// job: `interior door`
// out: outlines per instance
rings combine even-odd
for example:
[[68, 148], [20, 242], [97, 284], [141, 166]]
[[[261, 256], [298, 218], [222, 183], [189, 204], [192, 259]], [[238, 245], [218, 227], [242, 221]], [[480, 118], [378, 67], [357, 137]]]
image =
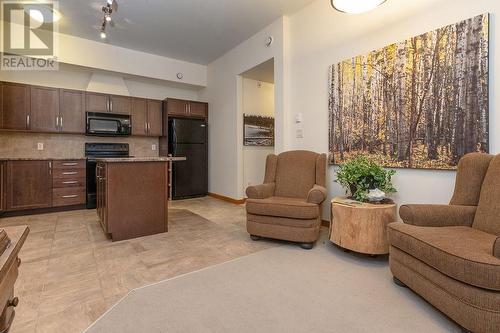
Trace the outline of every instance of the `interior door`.
[[173, 152], [174, 156], [185, 156], [187, 160], [173, 163], [173, 169], [172, 173], [173, 183], [173, 198], [176, 199], [198, 196], [202, 196], [206, 195], [208, 190], [207, 173], [207, 152], [205, 144], [176, 144]]
[[55, 88], [32, 86], [31, 89], [31, 107], [30, 111], [31, 119], [30, 129], [34, 131], [53, 133], [59, 131], [59, 89]]
[[0, 124], [2, 129], [21, 130], [27, 130], [29, 123], [30, 101], [30, 89], [28, 85], [4, 82], [1, 85], [2, 92], [1, 97], [1, 115]]
[[109, 112], [113, 113], [122, 114], [130, 114], [131, 112], [131, 99], [130, 97], [114, 95], [110, 95], [110, 107]]
[[84, 95], [86, 95], [86, 111], [91, 112], [108, 112], [109, 108], [109, 95], [105, 94], [95, 93], [90, 93], [88, 92]]
[[59, 111], [60, 119], [60, 128], [62, 132], [70, 133], [85, 134], [85, 99], [84, 92], [65, 89], [60, 89], [60, 107]]
[[147, 103], [148, 116], [148, 120], [149, 128], [148, 135], [156, 137], [162, 136], [162, 104], [160, 101], [148, 100]]
[[133, 98], [132, 101], [131, 119], [132, 123], [132, 135], [138, 135], [143, 136], [147, 135], [147, 102], [145, 99], [137, 98]]
[[20, 210], [51, 207], [52, 199], [52, 174], [51, 161], [7, 161], [7, 210]]

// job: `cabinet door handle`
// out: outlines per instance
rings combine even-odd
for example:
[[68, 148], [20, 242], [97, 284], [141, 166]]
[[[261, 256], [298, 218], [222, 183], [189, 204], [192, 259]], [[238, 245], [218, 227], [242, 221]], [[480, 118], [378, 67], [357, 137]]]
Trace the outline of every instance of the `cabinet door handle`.
[[59, 129], [59, 116], [56, 116], [56, 129]]
[[62, 198], [74, 198], [79, 196], [77, 195], [66, 195], [62, 196]]
[[30, 126], [30, 115], [28, 114], [26, 118], [26, 122], [28, 129]]
[[61, 115], [60, 120], [60, 128], [62, 131], [63, 125], [63, 118]]
[[113, 110], [113, 102], [111, 98], [110, 99], [109, 103], [110, 105], [110, 110], [108, 110], [112, 112]]
[[69, 162], [71, 163], [62, 163], [63, 166], [75, 166], [79, 163], [73, 162]]
[[66, 184], [76, 184], [79, 182], [77, 181], [64, 181], [61, 183]]
[[74, 175], [78, 173], [79, 172], [64, 172], [61, 174], [66, 175]]
[[49, 175], [52, 175], [52, 162], [48, 162], [49, 170]]

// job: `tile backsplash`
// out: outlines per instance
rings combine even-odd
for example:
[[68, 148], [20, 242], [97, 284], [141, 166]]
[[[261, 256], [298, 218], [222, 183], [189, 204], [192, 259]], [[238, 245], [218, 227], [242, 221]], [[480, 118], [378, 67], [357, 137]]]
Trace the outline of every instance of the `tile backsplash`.
[[[24, 157], [29, 158], [84, 158], [84, 146], [86, 142], [93, 142], [128, 143], [130, 146], [130, 155], [138, 157], [147, 157], [158, 156], [158, 146], [159, 142], [158, 138], [140, 137], [96, 137], [80, 135], [66, 134], [46, 134], [32, 133], [10, 132], [0, 132], [0, 158], [20, 158]], [[43, 143], [43, 150], [38, 150], [38, 143]], [[152, 145], [156, 145], [156, 150], [152, 150]]]

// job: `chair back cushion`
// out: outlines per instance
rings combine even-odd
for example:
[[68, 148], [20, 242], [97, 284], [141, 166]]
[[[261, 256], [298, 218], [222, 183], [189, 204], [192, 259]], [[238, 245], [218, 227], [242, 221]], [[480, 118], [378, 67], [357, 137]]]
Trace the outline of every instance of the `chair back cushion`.
[[478, 206], [473, 226], [475, 228], [494, 235], [500, 235], [500, 155], [496, 155], [492, 160], [487, 171], [482, 187]]
[[471, 153], [462, 157], [459, 163], [456, 178], [454, 193], [449, 205], [477, 206], [478, 204], [483, 182], [490, 163], [494, 156], [492, 155], [477, 153]]
[[316, 182], [316, 164], [319, 154], [308, 151], [290, 151], [282, 153], [278, 156], [276, 171], [276, 181], [275, 196], [281, 197], [306, 198], [309, 191], [314, 185]]

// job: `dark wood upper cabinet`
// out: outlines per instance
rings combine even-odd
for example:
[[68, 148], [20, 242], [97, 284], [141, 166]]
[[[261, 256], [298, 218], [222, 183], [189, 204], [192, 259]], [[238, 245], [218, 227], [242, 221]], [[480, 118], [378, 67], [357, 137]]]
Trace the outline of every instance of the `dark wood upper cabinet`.
[[31, 86], [31, 102], [30, 115], [31, 117], [29, 127], [28, 129], [38, 132], [55, 132], [59, 131], [60, 122], [59, 111], [59, 89], [45, 87]]
[[207, 103], [190, 101], [188, 105], [189, 116], [191, 117], [195, 117], [206, 118], [208, 114], [208, 105]]
[[114, 95], [110, 95], [110, 103], [109, 112], [119, 114], [130, 114], [131, 112], [131, 99], [130, 97]]
[[59, 93], [60, 103], [59, 102], [60, 108], [59, 116], [60, 115], [59, 124], [60, 132], [69, 133], [85, 134], [85, 92], [65, 89], [60, 89]]
[[110, 107], [109, 100], [109, 95], [105, 94], [87, 92], [86, 95], [86, 111], [91, 112], [108, 112]]
[[138, 98], [133, 98], [132, 101], [131, 119], [132, 121], [132, 135], [146, 136], [148, 131], [147, 120], [147, 111], [148, 103], [146, 99]]
[[159, 101], [149, 100], [147, 101], [148, 127], [148, 135], [151, 136], [158, 137], [162, 135], [162, 103]]
[[192, 117], [195, 118], [208, 118], [208, 104], [203, 102], [190, 101], [184, 100], [174, 99], [168, 98], [165, 103], [168, 116]]
[[1, 94], [0, 125], [2, 129], [17, 130], [26, 130], [29, 128], [30, 120], [30, 86], [22, 84], [3, 82], [1, 85]]
[[169, 117], [170, 116], [187, 116], [188, 114], [188, 101], [175, 99], [170, 99], [170, 98], [166, 100], [166, 105]]
[[11, 211], [51, 207], [52, 195], [52, 161], [7, 161], [6, 180], [7, 210]]

